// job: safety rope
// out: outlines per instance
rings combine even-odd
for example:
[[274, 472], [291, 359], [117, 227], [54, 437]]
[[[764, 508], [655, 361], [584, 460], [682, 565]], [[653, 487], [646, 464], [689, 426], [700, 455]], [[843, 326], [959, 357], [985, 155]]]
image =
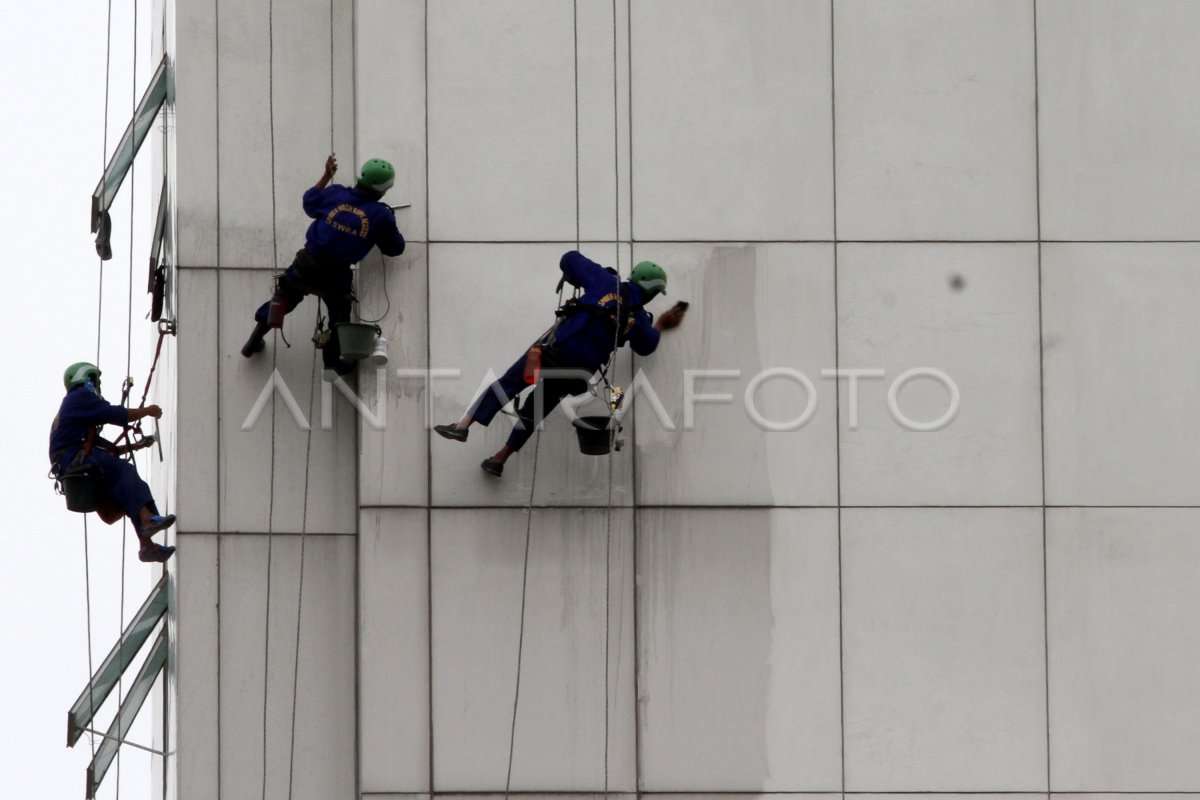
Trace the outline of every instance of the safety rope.
[[307, 439], [304, 478], [304, 492], [300, 544], [298, 590], [294, 657], [289, 749], [288, 798], [292, 799], [295, 756], [296, 718], [301, 639], [301, 630], [303, 606], [308, 502], [309, 498], [309, 480], [311, 457], [312, 425], [316, 392], [315, 381], [320, 378], [316, 374], [317, 368], [317, 351], [314, 347], [310, 379], [315, 383], [310, 393], [309, 420], [310, 424]]
[[[83, 514], [85, 581], [85, 601], [87, 621], [87, 647], [89, 708], [95, 709], [94, 686], [94, 673], [90, 575], [89, 533], [87, 522], [87, 514]], [[105, 92], [102, 140], [101, 174], [107, 166], [107, 151], [109, 112], [109, 91], [111, 71], [111, 34], [112, 0], [107, 1], [106, 27]], [[103, 288], [103, 259], [99, 258], [97, 301], [96, 364], [100, 363], [102, 334]], [[89, 736], [91, 755], [94, 761], [96, 749], [95, 736]]]
[[[130, 163], [130, 184], [127, 309], [126, 354], [126, 382], [131, 371], [132, 347], [134, 217], [136, 212], [136, 161]], [[120, 556], [120, 594], [118, 614], [118, 631], [123, 632], [125, 628], [124, 609], [126, 589], [126, 555], [128, 524], [128, 518], [122, 515], [122, 530]], [[131, 78], [131, 118], [136, 112], [138, 103], [137, 60], [138, 2], [133, 0], [133, 24], [131, 40], [132, 59]], [[115, 796], [119, 800], [121, 787], [122, 748], [118, 747], [116, 753]], [[124, 670], [119, 670], [117, 691], [118, 715], [124, 702], [123, 679]], [[130, 462], [134, 458], [130, 453]]]
[[[94, 669], [92, 653], [92, 635], [90, 591], [90, 571], [89, 540], [87, 520], [87, 514], [83, 514], [85, 581], [85, 592], [87, 623], [88, 675], [89, 709], [95, 710], [94, 683]], [[95, 759], [95, 738], [89, 735], [89, 741], [91, 748], [91, 758]]]
[[[300, 576], [296, 590], [296, 632], [295, 655], [292, 664], [292, 729], [289, 736], [288, 755], [288, 800], [292, 800], [292, 792], [295, 774], [296, 742], [296, 700], [300, 693], [300, 626], [304, 616], [304, 577], [305, 547], [308, 531], [308, 475], [312, 462], [312, 421], [317, 395], [317, 348], [312, 349], [312, 382], [313, 388], [308, 396], [308, 440], [305, 447], [304, 468], [304, 509], [301, 513], [300, 524]], [[329, 151], [334, 152], [334, 64], [334, 0], [329, 1]], [[388, 292], [388, 273], [384, 268], [384, 297]], [[320, 320], [320, 296], [317, 300], [317, 319]], [[391, 300], [388, 300], [388, 311], [384, 311], [384, 318], [391, 310]]]
[[535, 435], [534, 455], [529, 498], [526, 508], [527, 521], [525, 535], [517, 656], [513, 708], [511, 718], [506, 779], [504, 796], [506, 800], [510, 797], [517, 717], [519, 705], [527, 599], [527, 584], [533, 510], [533, 501], [535, 493], [541, 430], [539, 422]]
[[[277, 393], [272, 392], [270, 488], [269, 493], [269, 512], [267, 536], [267, 570], [263, 646], [264, 656], [262, 730], [262, 799], [266, 800], [266, 793], [268, 769], [268, 713], [270, 674], [271, 578], [273, 558], [274, 511], [274, 479], [276, 436]], [[268, 98], [270, 149], [271, 217], [272, 268], [276, 273], [279, 269], [277, 240], [276, 163], [274, 100], [274, 0], [268, 3]], [[272, 356], [272, 377], [277, 369], [278, 340], [279, 328], [275, 328]]]
[[[611, 586], [611, 534], [613, 511], [613, 495], [615, 447], [619, 424], [615, 422], [614, 391], [604, 375], [609, 394], [610, 424], [610, 444], [608, 458], [608, 503], [605, 540], [605, 627], [604, 650], [604, 777], [603, 790], [607, 799], [610, 789], [610, 710]], [[619, 94], [617, 60], [617, 2], [613, 0], [612, 7], [613, 18], [614, 154], [614, 263], [618, 271], [617, 282], [617, 329], [615, 333], [613, 361], [618, 361], [620, 328], [620, 182], [619, 136], [616, 129], [619, 123], [618, 104]]]
[[[288, 800], [293, 798], [298, 688], [306, 553], [307, 516], [309, 501], [309, 480], [311, 460], [312, 428], [316, 392], [317, 370], [317, 349], [314, 347], [310, 372], [310, 383], [309, 428], [307, 433], [302, 514], [296, 624], [289, 747]], [[334, 109], [334, 88], [333, 71], [331, 66], [330, 77], [330, 153], [334, 153], [335, 120]], [[330, 0], [330, 64], [333, 60], [333, 21], [334, 13], [333, 0]], [[319, 321], [321, 306], [318, 296], [316, 313]], [[386, 268], [384, 276], [386, 296]], [[390, 299], [387, 307], [390, 312]]]
[[[163, 341], [167, 332], [165, 329], [160, 328], [155, 352], [138, 407], [144, 407], [146, 403], [153, 378], [161, 353]], [[131, 424], [126, 425], [119, 437], [113, 442], [114, 448], [118, 446], [127, 438], [132, 442], [131, 431], [142, 436], [141, 420], [140, 419]], [[130, 313], [132, 313], [132, 298], [130, 304]], [[131, 287], [132, 285], [132, 262], [131, 264]], [[129, 365], [127, 353], [127, 371]]]
[[[613, 510], [614, 463], [619, 424], [616, 418], [616, 410], [612, 401], [615, 391], [602, 371], [610, 396], [607, 406], [609, 413], [609, 435], [606, 526], [605, 535], [605, 582], [604, 687], [604, 795], [609, 795], [610, 674], [609, 670], [611, 602], [610, 598], [611, 578], [611, 538]], [[616, 244], [617, 256], [617, 323], [615, 327], [613, 351], [610, 363], [615, 365], [619, 355], [621, 284], [618, 240]]]

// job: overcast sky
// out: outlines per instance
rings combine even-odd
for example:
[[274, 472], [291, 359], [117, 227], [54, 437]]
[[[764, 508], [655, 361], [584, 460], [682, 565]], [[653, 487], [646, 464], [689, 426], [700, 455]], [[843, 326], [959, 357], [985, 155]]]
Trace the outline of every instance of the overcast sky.
[[[72, 751], [65, 747], [66, 713], [88, 678], [87, 623], [82, 516], [68, 512], [47, 478], [47, 431], [63, 394], [61, 375], [68, 363], [96, 359], [99, 264], [89, 230], [90, 197], [103, 167], [106, 30], [106, 3], [69, 0], [57, 3], [0, 3], [0, 26], [5, 32], [3, 99], [7, 179], [0, 200], [6, 242], [0, 274], [8, 319], [1, 346], [8, 377], [0, 401], [7, 426], [3, 470], [7, 539], [0, 565], [0, 633], [3, 637], [0, 797], [28, 799], [84, 797], [86, 769], [91, 753], [85, 738]], [[152, 336], [145, 285], [150, 194], [149, 150], [141, 156], [142, 174], [123, 187], [114, 207], [113, 259], [104, 266], [104, 307], [101, 357], [106, 393], [118, 395], [126, 361], [131, 188], [141, 209], [133, 239], [135, 340]], [[152, 70], [149, 36], [152, 2], [138, 4], [140, 39], [136, 85], [132, 73], [134, 0], [115, 0], [113, 6], [108, 148], [113, 149]], [[93, 655], [97, 664], [118, 637], [122, 526], [106, 526], [89, 514]], [[122, 764], [121, 795], [130, 798], [150, 798], [150, 756], [125, 747]], [[133, 543], [126, 542], [125, 617], [142, 603], [157, 571], [136, 561]], [[149, 700], [130, 740], [150, 745], [152, 708]], [[141, 386], [152, 354], [137, 343], [130, 371]], [[115, 766], [100, 797], [116, 797]], [[110, 698], [100, 718], [106, 727], [116, 703]]]

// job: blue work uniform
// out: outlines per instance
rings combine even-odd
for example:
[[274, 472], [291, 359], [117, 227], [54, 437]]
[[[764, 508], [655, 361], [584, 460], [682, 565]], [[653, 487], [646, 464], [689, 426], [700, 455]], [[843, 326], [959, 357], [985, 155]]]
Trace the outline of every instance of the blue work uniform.
[[[307, 229], [305, 248], [298, 253], [279, 283], [279, 290], [289, 314], [314, 289], [321, 292], [328, 311], [332, 336], [323, 349], [323, 360], [326, 368], [337, 368], [341, 359], [336, 325], [349, 320], [352, 288], [351, 264], [361, 261], [375, 245], [387, 256], [398, 256], [405, 250], [405, 241], [397, 226], [393, 210], [361, 189], [332, 184], [324, 188], [312, 187], [303, 194], [303, 209], [314, 220]], [[255, 314], [256, 322], [266, 323], [270, 301], [259, 307]]]
[[[57, 475], [62, 475], [80, 453], [90, 432], [105, 424], [122, 425], [128, 424], [128, 408], [108, 403], [88, 383], [71, 389], [64, 398], [50, 430], [49, 451], [52, 471]], [[140, 510], [148, 505], [152, 514], [158, 514], [150, 489], [140, 477], [132, 464], [103, 449], [98, 438], [89, 452], [80, 462], [92, 465], [99, 473], [112, 499], [131, 520], [135, 531], [141, 534]]]
[[[511, 433], [507, 443], [515, 452], [532, 436], [539, 422], [556, 407], [564, 397], [586, 392], [589, 377], [606, 364], [616, 349], [627, 342], [638, 355], [648, 356], [657, 349], [661, 333], [653, 326], [653, 317], [641, 306], [650, 299], [638, 285], [621, 281], [618, 275], [575, 251], [568, 251], [559, 261], [566, 282], [581, 289], [582, 293], [567, 309], [555, 327], [533, 345], [541, 347], [541, 363], [545, 369], [576, 370], [575, 376], [541, 378], [517, 411], [520, 422]], [[512, 397], [527, 387], [524, 378], [529, 349], [509, 369], [477, 398], [469, 413], [473, 420], [486, 426]]]
[[387, 256], [398, 256], [405, 250], [405, 240], [398, 230], [393, 209], [359, 189], [333, 184], [325, 188], [311, 187], [303, 194], [303, 207], [306, 214], [314, 220], [307, 230], [305, 248], [322, 262], [346, 266], [361, 261], [375, 245]]

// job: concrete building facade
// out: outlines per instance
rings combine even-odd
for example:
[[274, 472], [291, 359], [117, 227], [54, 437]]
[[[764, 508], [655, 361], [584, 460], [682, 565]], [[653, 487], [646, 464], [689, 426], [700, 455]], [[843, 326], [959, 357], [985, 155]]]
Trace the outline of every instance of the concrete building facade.
[[[1200, 150], [1199, 5], [1171, 0], [416, 0], [173, 0], [164, 27], [175, 72], [173, 183], [176, 208], [178, 341], [165, 372], [176, 380], [178, 556], [173, 560], [166, 795], [177, 800], [542, 795], [989, 794], [1200, 793], [1200, 481], [1199, 375], [1186, 362], [1200, 334]], [[553, 319], [559, 255], [574, 248], [622, 271], [651, 258], [669, 272], [669, 299], [691, 301], [686, 321], [647, 359], [620, 352], [615, 375], [634, 391], [622, 450], [610, 458], [581, 455], [567, 419], [557, 413], [496, 481], [477, 467], [507, 436], [507, 416], [458, 445], [431, 435], [428, 423], [457, 419], [490, 370], [500, 373]], [[323, 382], [308, 332], [318, 313], [310, 297], [254, 360], [239, 356], [254, 311], [304, 240], [301, 198], [333, 151], [344, 183], [366, 157], [391, 159], [405, 254], [359, 265], [360, 316], [378, 319], [392, 359], [385, 371], [359, 367], [361, 409]]]

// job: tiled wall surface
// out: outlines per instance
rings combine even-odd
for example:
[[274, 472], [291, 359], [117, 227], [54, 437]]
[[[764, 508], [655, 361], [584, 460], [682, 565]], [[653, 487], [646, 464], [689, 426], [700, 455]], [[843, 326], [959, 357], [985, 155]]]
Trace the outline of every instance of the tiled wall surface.
[[[1200, 435], [1192, 354], [1200, 337], [1200, 181], [1198, 4], [1181, 0], [313, 0], [290, 4], [179, 1], [177, 42], [180, 248], [180, 451], [196, 454], [178, 467], [179, 798], [263, 796], [283, 798], [289, 776], [302, 797], [632, 796], [739, 800], [783, 794], [1066, 798], [1200, 793]], [[557, 414], [495, 481], [477, 467], [507, 436], [508, 416], [457, 445], [430, 434], [426, 423], [457, 419], [491, 370], [499, 374], [553, 321], [558, 256], [573, 247], [621, 271], [648, 257], [668, 269], [670, 298], [692, 302], [686, 322], [650, 358], [618, 358], [619, 382], [639, 387], [624, 423], [627, 446], [611, 460], [581, 455], [567, 420]], [[373, 154], [393, 160], [406, 254], [362, 264], [359, 295], [390, 341], [389, 372], [359, 371], [370, 420], [339, 399], [325, 430], [304, 305], [264, 355], [249, 363], [236, 354], [274, 267], [285, 267], [305, 228], [299, 197], [333, 147], [346, 175]], [[242, 422], [275, 369], [313, 427], [302, 430], [279, 392], [250, 432]], [[957, 397], [958, 414], [939, 431], [910, 430], [940, 417]], [[458, 370], [427, 382], [394, 370]], [[295, 723], [290, 718], [297, 647], [301, 653]], [[304, 592], [299, 587], [299, 543], [306, 541]]]

